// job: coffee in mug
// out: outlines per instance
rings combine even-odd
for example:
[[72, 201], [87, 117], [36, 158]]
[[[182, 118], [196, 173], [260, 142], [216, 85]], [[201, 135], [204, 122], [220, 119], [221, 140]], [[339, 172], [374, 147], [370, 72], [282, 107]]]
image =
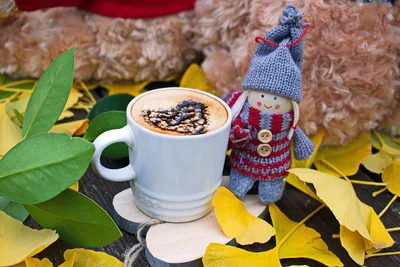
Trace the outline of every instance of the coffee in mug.
[[181, 136], [202, 134], [209, 133], [218, 129], [227, 122], [228, 114], [226, 108], [217, 100], [203, 93], [183, 90], [181, 89], [170, 89], [161, 91], [154, 94], [149, 94], [139, 99], [133, 106], [131, 112], [133, 119], [140, 125], [152, 131], [164, 134]]
[[[169, 222], [185, 222], [197, 219], [207, 214], [212, 208], [211, 201], [216, 190], [221, 184], [223, 168], [225, 159], [232, 117], [230, 109], [222, 100], [215, 96], [201, 91], [185, 88], [165, 88], [151, 91], [140, 95], [132, 100], [127, 108], [127, 126], [120, 129], [108, 131], [102, 134], [94, 141], [95, 151], [92, 162], [97, 172], [104, 178], [111, 181], [131, 181], [131, 186], [136, 205], [143, 212], [150, 217]], [[100, 161], [101, 152], [108, 146], [122, 141], [129, 146], [129, 165], [120, 169], [110, 169], [103, 166]]]

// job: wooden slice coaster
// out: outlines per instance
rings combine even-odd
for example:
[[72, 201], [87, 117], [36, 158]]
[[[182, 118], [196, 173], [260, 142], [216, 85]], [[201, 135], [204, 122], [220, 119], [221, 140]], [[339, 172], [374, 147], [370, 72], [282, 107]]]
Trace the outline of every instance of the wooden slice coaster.
[[[119, 193], [114, 197], [113, 202], [114, 212], [115, 213], [111, 214], [114, 220], [119, 227], [125, 231], [133, 234], [137, 234], [137, 228], [139, 224], [147, 222], [152, 219], [145, 214], [136, 206], [131, 188], [129, 188]], [[145, 234], [148, 229], [145, 229], [144, 232]]]
[[[225, 236], [220, 227], [213, 211], [198, 220], [186, 223], [164, 223], [151, 226], [148, 230], [146, 237], [146, 256], [151, 266], [156, 267], [191, 267], [202, 266], [201, 259], [208, 245], [214, 242], [224, 244], [235, 245], [236, 241]], [[113, 202], [116, 213], [114, 217], [118, 225], [126, 231], [136, 234], [137, 226], [152, 219], [144, 214], [136, 207], [131, 189], [127, 189], [116, 195]], [[242, 199], [247, 209], [252, 215], [259, 217], [264, 217], [267, 212], [267, 206], [261, 203], [257, 195], [247, 195]], [[229, 177], [224, 177], [223, 185], [228, 185]]]
[[[202, 266], [201, 259], [208, 245], [213, 242], [225, 244], [235, 245], [235, 241], [225, 236], [220, 227], [215, 216], [214, 211], [211, 211], [208, 215], [198, 220], [192, 222], [176, 224], [170, 223], [166, 223], [152, 226], [147, 232], [146, 241], [146, 255], [149, 262], [153, 267], [187, 267]], [[247, 195], [242, 199], [248, 211], [253, 215], [258, 217], [262, 217], [266, 216], [267, 206], [261, 203], [257, 195]]]

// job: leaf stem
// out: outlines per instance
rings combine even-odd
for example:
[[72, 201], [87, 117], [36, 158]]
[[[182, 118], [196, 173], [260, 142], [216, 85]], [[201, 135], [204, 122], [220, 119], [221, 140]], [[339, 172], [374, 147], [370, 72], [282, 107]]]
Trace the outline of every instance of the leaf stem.
[[89, 113], [91, 108], [93, 107], [92, 103], [91, 105], [87, 105], [81, 104], [77, 103], [79, 104], [75, 104], [75, 105], [71, 107], [74, 109], [82, 109]]
[[387, 184], [386, 183], [374, 182], [365, 181], [355, 180], [350, 180], [351, 183], [356, 184], [368, 185], [373, 186], [387, 186]]
[[90, 99], [89, 99], [85, 97], [83, 97], [83, 99], [82, 97], [78, 103], [80, 103], [89, 104], [93, 106], [93, 104]]
[[340, 238], [340, 234], [334, 234], [333, 233], [332, 238]]
[[393, 227], [395, 228], [391, 228], [385, 229], [389, 232], [393, 232], [400, 231], [400, 227]]
[[9, 103], [15, 98], [19, 95], [19, 92], [17, 92], [15, 93], [8, 98], [4, 103], [6, 105]]
[[82, 103], [78, 103], [76, 104], [71, 108], [86, 108], [84, 107], [88, 108], [92, 108], [94, 106], [91, 104]]
[[326, 160], [324, 159], [323, 158], [321, 162], [327, 166], [329, 167], [340, 175], [349, 182], [351, 182], [349, 178], [337, 168], [332, 164]]
[[2, 85], [0, 87], [0, 91], [11, 92], [30, 92], [33, 90], [31, 89], [24, 89], [12, 88], [8, 88]]
[[29, 79], [25, 80], [15, 81], [7, 84], [3, 84], [4, 87], [11, 87], [11, 86], [23, 84], [28, 83], [35, 83], [38, 81], [34, 80], [30, 80]]
[[322, 163], [329, 167], [340, 175], [349, 182], [353, 183], [354, 184], [358, 184], [376, 186], [385, 186], [388, 184], [384, 183], [374, 182], [355, 180], [351, 180], [342, 172], [336, 167], [332, 164], [326, 160], [324, 159], [322, 159]]
[[382, 148], [384, 144], [384, 140], [382, 138], [377, 132], [376, 130], [373, 130], [374, 134], [376, 135], [379, 140], [381, 144], [381, 148]]
[[400, 251], [396, 251], [398, 252], [392, 252], [380, 253], [370, 254], [365, 256], [366, 260], [367, 259], [372, 257], [385, 256], [400, 255]]
[[301, 221], [294, 226], [280, 241], [277, 245], [276, 247], [278, 248], [283, 245], [286, 240], [301, 226], [308, 220], [326, 206], [326, 204], [322, 204]]
[[379, 213], [378, 217], [381, 217], [387, 210], [393, 202], [397, 199], [397, 195], [394, 195], [394, 196], [389, 202], [383, 210]]
[[385, 187], [381, 189], [372, 193], [372, 196], [375, 197], [382, 193], [388, 189], [389, 188]]
[[96, 100], [95, 99], [88, 88], [87, 87], [81, 80], [80, 83], [80, 84], [84, 90], [85, 91], [92, 102], [94, 105], [96, 102]]

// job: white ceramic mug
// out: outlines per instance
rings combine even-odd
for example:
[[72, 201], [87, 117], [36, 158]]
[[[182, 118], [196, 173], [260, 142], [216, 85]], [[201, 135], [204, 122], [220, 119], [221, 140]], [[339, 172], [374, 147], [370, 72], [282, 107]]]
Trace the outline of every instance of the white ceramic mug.
[[[227, 147], [232, 117], [230, 109], [222, 100], [215, 96], [201, 91], [185, 88], [179, 88], [183, 90], [189, 90], [202, 93], [216, 100], [224, 106], [228, 114], [226, 123], [220, 128], [211, 132], [199, 135], [181, 136], [163, 134], [155, 132], [143, 127], [133, 120], [130, 110], [137, 100], [148, 94], [154, 94], [161, 90], [167, 90], [173, 88], [165, 88], [147, 92], [133, 99], [127, 107], [127, 125], [121, 129], [111, 130], [103, 133], [94, 141], [95, 151], [92, 162], [99, 175], [110, 181], [131, 181], [131, 186], [137, 207], [150, 217], [170, 222], [185, 222], [197, 219], [207, 214], [212, 209], [211, 202], [216, 189], [220, 186]], [[120, 169], [110, 169], [103, 166], [100, 162], [100, 155], [106, 147], [119, 142], [125, 142], [129, 147], [129, 165]]]

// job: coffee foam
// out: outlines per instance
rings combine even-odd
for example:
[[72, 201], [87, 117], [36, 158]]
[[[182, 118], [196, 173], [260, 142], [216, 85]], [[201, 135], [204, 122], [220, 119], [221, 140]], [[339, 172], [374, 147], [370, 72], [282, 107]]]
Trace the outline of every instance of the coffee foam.
[[139, 96], [139, 98], [132, 107], [131, 112], [132, 118], [143, 127], [155, 132], [171, 135], [194, 135], [208, 133], [216, 130], [222, 127], [227, 120], [228, 114], [224, 106], [219, 101], [200, 92], [193, 91], [182, 89], [155, 90], [147, 95]]

